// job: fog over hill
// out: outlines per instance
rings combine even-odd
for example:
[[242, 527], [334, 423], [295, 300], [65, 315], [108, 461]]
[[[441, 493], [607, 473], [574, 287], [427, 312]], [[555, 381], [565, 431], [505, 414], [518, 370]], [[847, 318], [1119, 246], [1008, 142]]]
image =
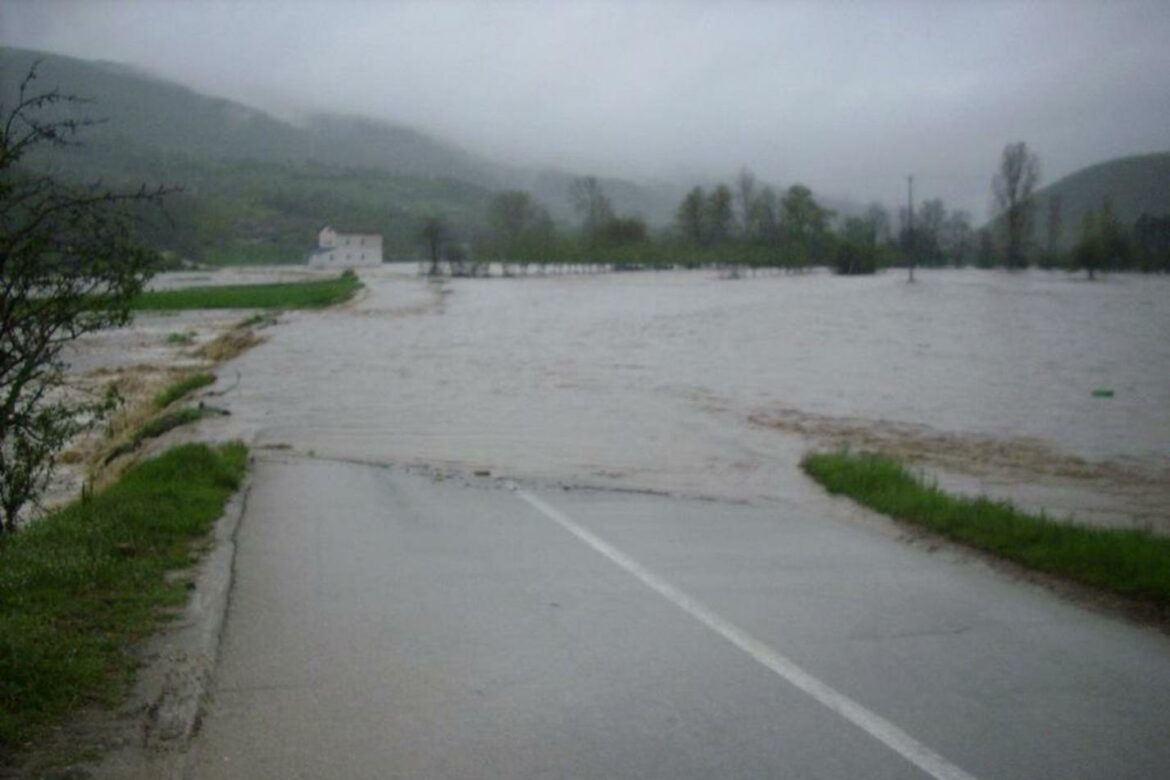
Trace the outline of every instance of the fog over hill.
[[1126, 157], [1097, 164], [1071, 174], [1037, 192], [1036, 216], [1038, 235], [1043, 235], [1050, 202], [1057, 201], [1059, 213], [1058, 247], [1068, 249], [1080, 238], [1082, 219], [1087, 212], [1100, 210], [1107, 200], [1122, 225], [1131, 226], [1142, 215], [1158, 216], [1170, 214], [1170, 151], [1166, 153]]
[[[1109, 2], [927, 2], [899, 0], [877, 3], [746, 2], [467, 2], [389, 3], [373, 1], [281, 3], [248, 1], [181, 3], [144, 0], [93, 2], [0, 0], [0, 44], [127, 63], [198, 90], [261, 108], [285, 119], [320, 114], [368, 117], [453, 141], [473, 157], [456, 163], [467, 180], [491, 186], [466, 170], [487, 159], [490, 174], [517, 165], [543, 190], [542, 169], [636, 181], [680, 185], [727, 181], [746, 164], [765, 182], [806, 184], [825, 201], [904, 203], [907, 175], [914, 174], [919, 198], [939, 198], [981, 220], [988, 215], [990, 181], [1004, 145], [1023, 140], [1040, 156], [1045, 184], [1099, 161], [1167, 150], [1170, 121], [1170, 14], [1164, 0]], [[652, 221], [661, 216], [651, 202], [641, 209]]]
[[[241, 159], [281, 165], [317, 164], [379, 170], [395, 174], [436, 179], [452, 179], [486, 190], [521, 188], [530, 190], [561, 218], [570, 219], [567, 189], [574, 175], [563, 171], [527, 169], [496, 163], [411, 127], [359, 116], [312, 114], [290, 122], [241, 103], [213, 97], [122, 64], [86, 61], [39, 52], [8, 48], [0, 52], [0, 88], [10, 105], [20, 80], [35, 62], [39, 62], [37, 87], [56, 87], [92, 101], [79, 109], [79, 114], [101, 118], [103, 123], [86, 131], [84, 140], [89, 153], [76, 156], [70, 164], [76, 173], [109, 179], [130, 176], [153, 181], [167, 178], [167, 165], [153, 171], [132, 159], [149, 153], [207, 160]], [[682, 190], [677, 187], [655, 187], [609, 178], [605, 182], [619, 210], [640, 213], [652, 222], [668, 222]]]

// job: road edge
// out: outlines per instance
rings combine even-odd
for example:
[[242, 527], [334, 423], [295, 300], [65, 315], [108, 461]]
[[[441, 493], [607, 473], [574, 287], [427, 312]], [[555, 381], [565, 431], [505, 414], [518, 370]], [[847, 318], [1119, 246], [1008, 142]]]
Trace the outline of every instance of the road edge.
[[97, 764], [88, 768], [92, 778], [132, 778], [172, 780], [186, 776], [192, 743], [205, 708], [218, 659], [221, 640], [234, 579], [238, 532], [245, 512], [253, 482], [254, 457], [250, 456], [248, 471], [213, 528], [209, 549], [196, 566], [190, 597], [180, 617], [160, 633], [146, 641], [140, 650], [144, 663], [137, 674], [132, 693], [122, 711], [130, 713], [135, 733], [124, 745], [102, 756]]

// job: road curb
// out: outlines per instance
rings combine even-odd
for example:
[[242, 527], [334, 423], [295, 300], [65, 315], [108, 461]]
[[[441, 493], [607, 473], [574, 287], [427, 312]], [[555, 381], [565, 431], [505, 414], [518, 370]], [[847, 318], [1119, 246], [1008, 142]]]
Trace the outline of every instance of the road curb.
[[138, 736], [119, 749], [105, 756], [92, 772], [92, 777], [179, 779], [185, 776], [191, 744], [204, 709], [215, 669], [233, 581], [237, 534], [252, 484], [252, 476], [249, 470], [212, 530], [212, 546], [197, 566], [189, 600], [180, 618], [162, 633], [147, 641], [142, 652], [145, 662], [138, 673], [128, 710], [138, 714], [141, 726]]

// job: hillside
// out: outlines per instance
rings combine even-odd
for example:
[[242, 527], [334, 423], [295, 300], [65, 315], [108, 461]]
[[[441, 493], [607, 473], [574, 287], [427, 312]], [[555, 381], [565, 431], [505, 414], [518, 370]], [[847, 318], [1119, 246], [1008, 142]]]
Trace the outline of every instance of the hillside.
[[1044, 241], [1049, 203], [1053, 198], [1059, 198], [1061, 218], [1060, 245], [1062, 249], [1069, 249], [1079, 238], [1082, 218], [1086, 212], [1099, 209], [1106, 199], [1110, 199], [1114, 211], [1123, 225], [1130, 227], [1142, 213], [1157, 215], [1170, 214], [1170, 152], [1120, 158], [1088, 167], [1061, 179], [1037, 192], [1036, 238]]
[[19, 81], [34, 62], [40, 61], [37, 84], [43, 88], [60, 87], [62, 91], [85, 97], [93, 102], [84, 108], [85, 114], [101, 118], [104, 123], [87, 134], [88, 142], [114, 141], [161, 152], [181, 152], [195, 158], [236, 158], [272, 163], [298, 164], [310, 161], [337, 166], [381, 168], [396, 173], [457, 178], [487, 187], [499, 177], [490, 164], [411, 128], [357, 118], [330, 116], [314, 116], [299, 126], [238, 103], [204, 95], [183, 86], [158, 79], [126, 66], [103, 62], [90, 62], [49, 54], [13, 49], [0, 49], [0, 94], [8, 104]]
[[[509, 188], [526, 188], [562, 222], [572, 219], [566, 192], [574, 175], [557, 171], [537, 172], [495, 164], [412, 128], [364, 118], [320, 115], [295, 124], [232, 101], [211, 97], [123, 66], [3, 47], [0, 51], [0, 102], [12, 105], [19, 83], [33, 63], [39, 61], [37, 87], [82, 96], [91, 102], [62, 108], [65, 116], [99, 118], [101, 123], [84, 131], [82, 147], [52, 150], [32, 161], [82, 182], [100, 180], [110, 187], [136, 187], [141, 183], [183, 185], [184, 194], [169, 201], [170, 220], [157, 220], [151, 239], [182, 256], [209, 262], [296, 262], [304, 258], [321, 223], [383, 232], [388, 257], [409, 257], [415, 254], [417, 226], [424, 215], [442, 214], [460, 237], [469, 238], [480, 228], [492, 192]], [[672, 188], [648, 188], [611, 178], [604, 183], [620, 213], [639, 213], [655, 224], [668, 222], [679, 197]]]

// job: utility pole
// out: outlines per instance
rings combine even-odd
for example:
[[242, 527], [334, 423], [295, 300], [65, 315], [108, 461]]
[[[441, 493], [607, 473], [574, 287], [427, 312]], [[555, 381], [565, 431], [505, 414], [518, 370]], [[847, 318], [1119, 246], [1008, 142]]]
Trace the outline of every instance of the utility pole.
[[908, 183], [908, 227], [907, 244], [908, 266], [909, 271], [908, 282], [912, 283], [915, 281], [914, 276], [915, 259], [914, 224], [913, 180], [913, 174], [907, 177]]

